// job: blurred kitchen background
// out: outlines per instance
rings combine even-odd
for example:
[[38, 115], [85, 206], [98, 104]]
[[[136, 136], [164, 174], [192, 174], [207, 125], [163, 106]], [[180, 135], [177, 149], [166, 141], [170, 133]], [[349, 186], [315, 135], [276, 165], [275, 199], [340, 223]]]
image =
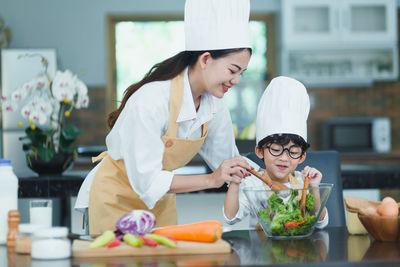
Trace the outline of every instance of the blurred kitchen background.
[[[391, 185], [400, 183], [400, 98], [398, 38], [399, 34], [399, 0], [251, 0], [251, 28], [253, 44], [253, 55], [248, 70], [243, 76], [239, 86], [231, 90], [224, 98], [230, 109], [235, 129], [239, 151], [244, 154], [254, 150], [255, 134], [254, 122], [258, 100], [270, 80], [279, 74], [297, 78], [305, 84], [310, 95], [311, 109], [308, 124], [308, 133], [311, 150], [332, 149], [339, 150], [346, 194], [354, 194], [376, 200], [387, 194], [397, 196], [397, 189]], [[183, 20], [184, 0], [110, 1], [104, 0], [68, 1], [52, 0], [30, 1], [14, 1], [0, 0], [0, 18], [4, 20], [0, 28], [0, 39], [7, 32], [11, 37], [5, 49], [55, 49], [57, 68], [70, 70], [78, 75], [89, 87], [90, 104], [88, 109], [75, 110], [68, 119], [84, 132], [78, 141], [80, 156], [68, 175], [83, 177], [91, 167], [90, 156], [103, 151], [105, 137], [108, 131], [106, 124], [107, 114], [116, 108], [125, 88], [142, 77], [152, 65], [184, 49]], [[209, 216], [221, 216], [223, 196], [222, 192], [202, 192], [195, 194], [182, 194], [178, 208], [183, 211], [179, 223], [197, 219], [192, 211], [206, 207], [203, 200], [209, 199], [208, 207], [212, 206], [216, 213], [204, 212], [199, 220]], [[209, 171], [200, 158], [196, 157], [188, 168], [180, 169], [179, 173], [199, 173]], [[2, 114], [2, 131], [3, 141], [1, 151], [3, 157], [8, 156], [7, 145], [13, 150], [19, 148], [21, 144], [11, 145], [7, 140], [6, 118]], [[366, 184], [365, 171], [381, 171], [375, 177], [383, 185]], [[17, 169], [20, 178], [34, 175], [29, 170]], [[73, 220], [71, 225], [78, 230], [79, 220]], [[2, 73], [6, 72], [7, 65], [2, 65]], [[25, 158], [20, 158], [20, 164], [24, 165]], [[190, 203], [190, 207], [180, 203]]]

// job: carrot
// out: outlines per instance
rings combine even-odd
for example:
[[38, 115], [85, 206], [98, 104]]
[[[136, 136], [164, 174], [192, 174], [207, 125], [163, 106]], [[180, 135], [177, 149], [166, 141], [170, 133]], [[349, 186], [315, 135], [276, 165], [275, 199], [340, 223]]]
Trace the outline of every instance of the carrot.
[[154, 234], [169, 236], [177, 240], [189, 241], [204, 242], [215, 242], [221, 238], [222, 234], [222, 226], [221, 222], [217, 221], [201, 221], [199, 222], [187, 224], [167, 226], [153, 230]]

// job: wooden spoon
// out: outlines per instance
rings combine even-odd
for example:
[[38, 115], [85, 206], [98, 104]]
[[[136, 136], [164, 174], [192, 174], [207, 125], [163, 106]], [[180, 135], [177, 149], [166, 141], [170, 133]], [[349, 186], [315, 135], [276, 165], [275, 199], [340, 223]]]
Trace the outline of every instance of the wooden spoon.
[[304, 218], [305, 214], [305, 208], [306, 200], [307, 190], [305, 190], [309, 187], [309, 183], [310, 179], [309, 176], [306, 176], [304, 180], [304, 188], [303, 190], [301, 199], [299, 208], [301, 212], [302, 217]]
[[248, 171], [258, 178], [266, 184], [273, 190], [287, 190], [288, 188], [288, 187], [280, 183], [281, 182], [274, 181], [267, 177], [264, 177], [254, 170], [250, 169]]

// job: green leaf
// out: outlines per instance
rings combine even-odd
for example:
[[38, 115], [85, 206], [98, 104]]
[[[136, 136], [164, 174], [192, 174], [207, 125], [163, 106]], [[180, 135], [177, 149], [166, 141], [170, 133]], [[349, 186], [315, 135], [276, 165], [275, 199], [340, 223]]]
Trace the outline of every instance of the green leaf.
[[82, 134], [82, 131], [76, 127], [72, 125], [68, 125], [62, 130], [60, 138], [60, 149], [63, 151], [68, 152], [72, 152], [74, 148], [72, 147], [71, 146], [74, 141]]
[[82, 131], [76, 127], [72, 125], [67, 125], [62, 131], [62, 136], [67, 140], [74, 140], [82, 134]]
[[38, 148], [40, 147], [44, 147], [45, 146], [49, 131], [44, 132], [43, 130], [38, 127], [37, 126], [35, 130], [33, 130], [29, 127], [27, 127], [25, 131], [27, 135], [27, 138], [31, 141], [31, 145]]
[[30, 143], [26, 143], [28, 144], [23, 144], [22, 148], [23, 150], [24, 151], [28, 151], [32, 149], [32, 144]]
[[48, 162], [53, 158], [54, 154], [54, 150], [51, 148], [38, 148], [38, 154], [40, 158], [46, 162]]
[[309, 213], [313, 208], [314, 206], [315, 196], [311, 194], [307, 194], [306, 199], [306, 208]]

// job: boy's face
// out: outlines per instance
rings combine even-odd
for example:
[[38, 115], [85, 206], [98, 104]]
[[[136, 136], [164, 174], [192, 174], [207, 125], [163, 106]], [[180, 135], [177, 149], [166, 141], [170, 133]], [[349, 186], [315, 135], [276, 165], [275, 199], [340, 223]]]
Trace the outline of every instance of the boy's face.
[[[302, 149], [291, 141], [291, 142], [284, 146], [283, 147], [283, 154], [279, 155], [282, 151], [282, 146], [279, 144], [267, 144], [267, 148], [259, 148], [256, 146], [255, 152], [259, 158], [264, 158], [264, 164], [265, 162], [267, 172], [272, 180], [278, 181], [282, 183], [288, 182], [289, 178], [289, 174], [293, 172], [299, 164], [305, 160], [306, 154], [302, 154]], [[291, 155], [290, 157], [289, 152]]]

